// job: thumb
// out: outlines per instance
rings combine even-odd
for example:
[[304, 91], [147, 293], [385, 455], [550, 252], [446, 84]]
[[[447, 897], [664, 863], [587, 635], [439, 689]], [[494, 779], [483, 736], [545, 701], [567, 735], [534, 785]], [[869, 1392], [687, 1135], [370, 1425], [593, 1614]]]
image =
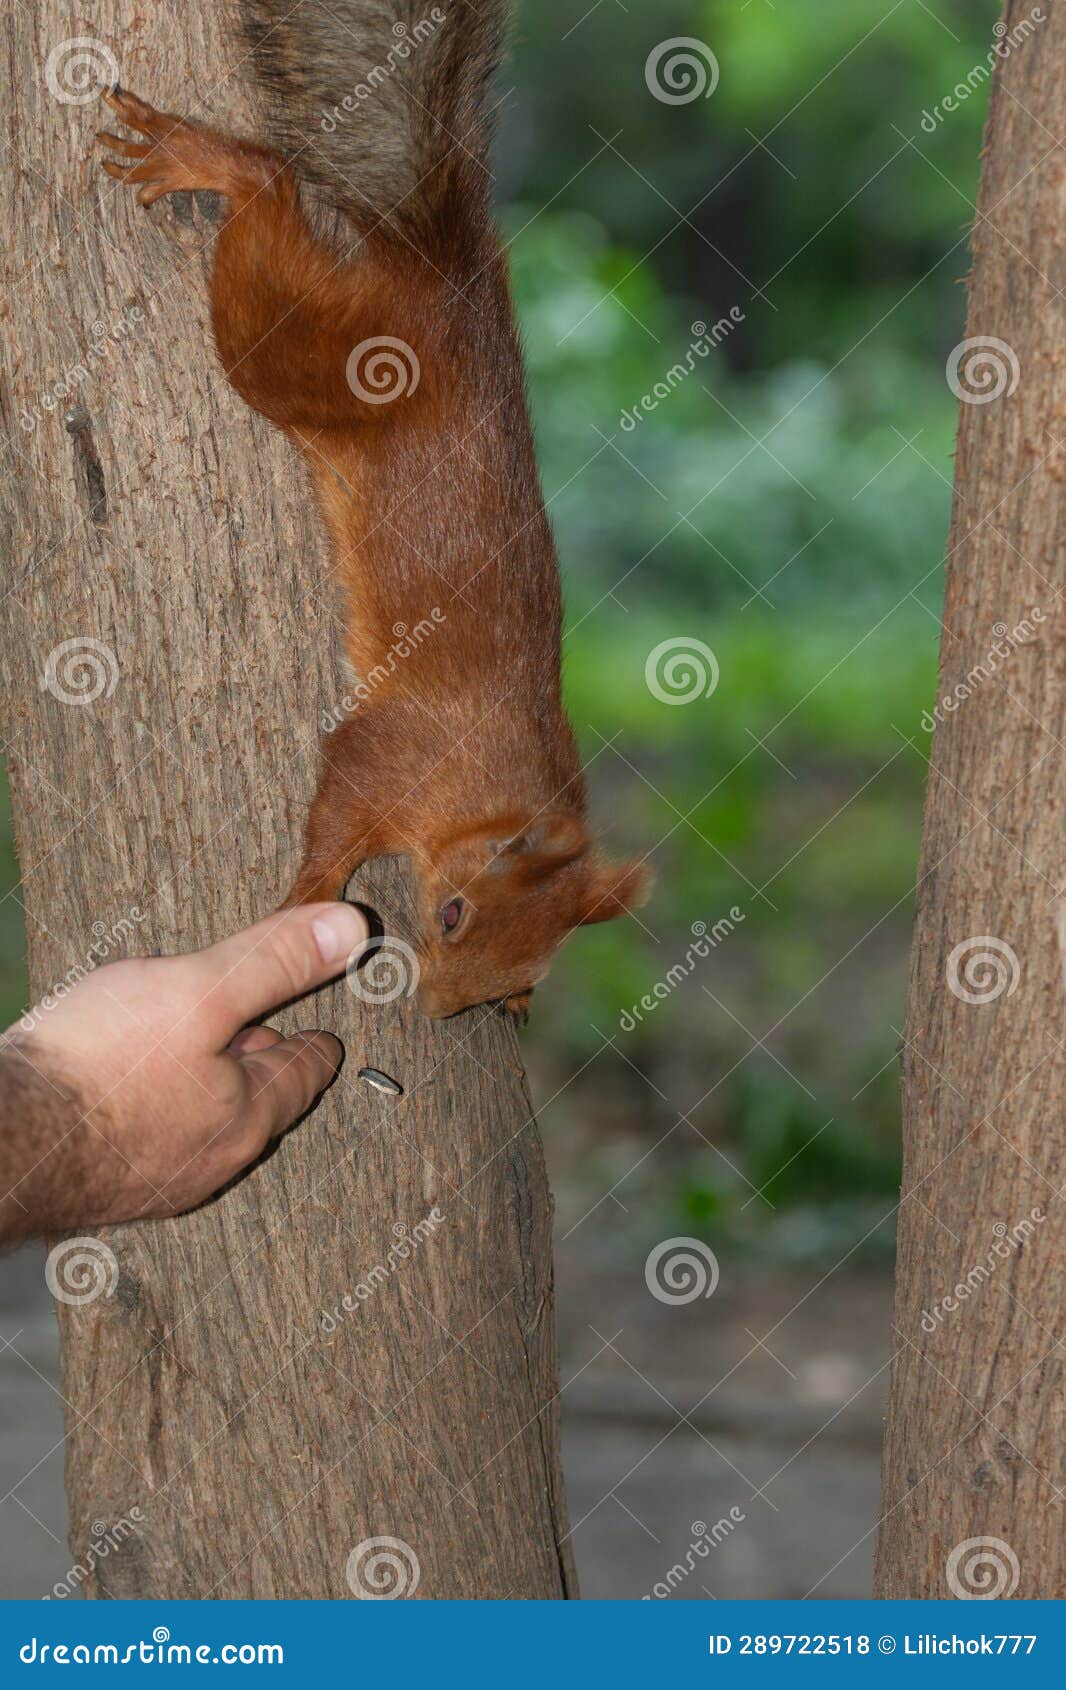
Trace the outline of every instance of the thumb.
[[301, 996], [343, 972], [351, 955], [366, 945], [369, 929], [364, 915], [347, 902], [303, 905], [271, 916], [187, 959], [198, 996], [197, 1017], [209, 1019], [213, 1039], [222, 1047], [249, 1021]]

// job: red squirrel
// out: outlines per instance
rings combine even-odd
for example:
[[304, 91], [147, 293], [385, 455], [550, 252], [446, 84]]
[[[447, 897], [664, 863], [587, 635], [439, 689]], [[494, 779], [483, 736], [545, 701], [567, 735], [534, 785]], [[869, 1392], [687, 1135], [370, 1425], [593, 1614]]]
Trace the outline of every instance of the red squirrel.
[[[506, 0], [333, 0], [242, 0], [241, 17], [257, 75], [269, 98], [268, 146], [240, 140], [154, 108], [118, 87], [105, 98], [136, 141], [102, 132], [111, 177], [138, 185], [143, 206], [177, 190], [212, 190], [227, 202], [214, 256], [210, 303], [217, 351], [229, 381], [246, 403], [282, 430], [303, 455], [327, 531], [334, 574], [345, 595], [346, 654], [357, 675], [382, 677], [325, 738], [302, 864], [286, 905], [336, 897], [366, 858], [410, 856], [419, 887], [418, 1005], [434, 1018], [493, 1001], [521, 1016], [559, 946], [577, 926], [619, 916], [643, 900], [650, 879], [641, 861], [608, 862], [592, 842], [576, 741], [561, 700], [561, 593], [554, 543], [540, 488], [504, 251], [491, 221], [490, 90], [505, 24]], [[301, 203], [300, 180], [314, 183], [347, 221], [343, 249], [317, 234]], [[399, 627], [428, 631], [390, 659]]]

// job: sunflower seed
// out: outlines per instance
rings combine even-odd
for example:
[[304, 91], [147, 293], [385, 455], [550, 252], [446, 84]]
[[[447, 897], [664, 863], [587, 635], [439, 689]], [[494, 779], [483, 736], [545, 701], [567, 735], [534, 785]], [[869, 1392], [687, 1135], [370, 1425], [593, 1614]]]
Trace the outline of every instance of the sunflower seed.
[[403, 1095], [403, 1087], [398, 1081], [381, 1071], [368, 1067], [359, 1069], [357, 1076], [371, 1086], [381, 1091], [395, 1095]]

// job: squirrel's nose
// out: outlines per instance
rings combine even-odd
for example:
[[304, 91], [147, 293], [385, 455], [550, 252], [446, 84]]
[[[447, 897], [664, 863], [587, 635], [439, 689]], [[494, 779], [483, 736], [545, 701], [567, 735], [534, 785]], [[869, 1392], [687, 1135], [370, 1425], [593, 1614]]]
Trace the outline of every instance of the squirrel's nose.
[[450, 1003], [442, 993], [424, 983], [419, 986], [416, 998], [419, 1009], [427, 1017], [433, 1019], [446, 1019], [464, 1007], [461, 1003]]

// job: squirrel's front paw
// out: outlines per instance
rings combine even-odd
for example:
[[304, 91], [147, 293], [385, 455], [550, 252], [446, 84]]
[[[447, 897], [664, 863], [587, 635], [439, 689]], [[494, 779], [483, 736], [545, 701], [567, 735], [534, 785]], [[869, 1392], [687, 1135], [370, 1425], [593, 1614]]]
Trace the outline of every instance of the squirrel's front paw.
[[524, 1026], [528, 1023], [533, 989], [531, 987], [528, 991], [514, 995], [502, 1001], [501, 1010], [519, 1026]]

